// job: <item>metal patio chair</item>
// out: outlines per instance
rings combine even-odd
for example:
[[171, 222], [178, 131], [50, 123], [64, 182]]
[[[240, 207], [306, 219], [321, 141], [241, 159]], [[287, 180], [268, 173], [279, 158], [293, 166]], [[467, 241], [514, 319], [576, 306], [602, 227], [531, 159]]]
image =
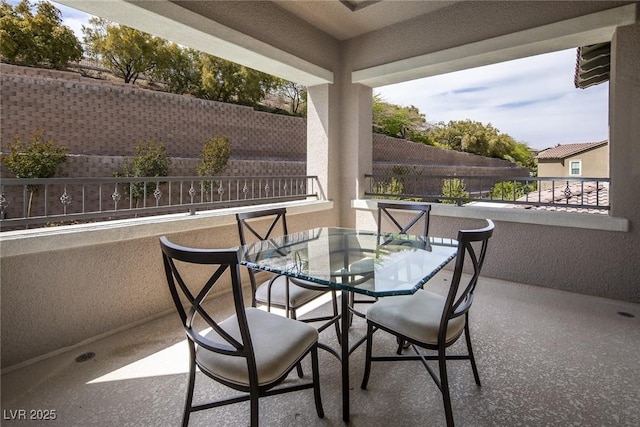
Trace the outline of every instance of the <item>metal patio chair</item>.
[[[380, 234], [387, 223], [391, 223], [392, 232], [402, 234], [415, 234], [427, 239], [428, 235], [431, 205], [427, 203], [403, 203], [379, 202], [377, 214], [377, 232]], [[349, 298], [350, 316], [354, 314], [360, 317], [364, 318], [365, 314], [355, 309], [355, 304], [371, 304], [375, 302], [375, 299], [356, 299], [355, 294], [350, 292]], [[400, 215], [408, 212], [415, 213], [407, 222], [399, 220]], [[380, 243], [382, 245], [395, 243], [391, 237], [389, 240]], [[357, 270], [359, 266], [351, 266]], [[395, 213], [390, 211], [401, 211]], [[371, 260], [364, 260], [365, 263]], [[366, 268], [359, 268], [365, 271]]]
[[[167, 282], [176, 308], [188, 339], [190, 358], [189, 378], [182, 425], [187, 426], [192, 412], [250, 400], [250, 426], [258, 426], [259, 398], [272, 395], [313, 388], [317, 414], [320, 418], [324, 417], [320, 391], [318, 368], [318, 331], [310, 325], [251, 307], [245, 308], [240, 279], [239, 254], [238, 249], [195, 249], [176, 245], [163, 236], [160, 240]], [[244, 394], [205, 403], [193, 404], [196, 370], [196, 366], [208, 377]], [[235, 309], [234, 315], [222, 321], [215, 320], [213, 311], [208, 308], [207, 297], [218, 282], [230, 278]], [[283, 387], [277, 387], [307, 355], [311, 355], [312, 381]]]
[[[339, 343], [341, 339], [340, 328], [339, 324], [340, 320], [336, 290], [320, 284], [298, 279], [289, 278], [282, 275], [275, 275], [258, 285], [256, 279], [256, 272], [249, 268], [249, 274], [252, 290], [252, 305], [259, 303], [266, 305], [269, 311], [272, 306], [285, 310], [286, 316], [297, 320], [297, 311], [303, 306], [328, 293], [331, 293], [332, 314], [328, 316], [310, 317], [299, 320], [311, 323], [324, 322], [318, 328], [319, 333], [334, 324]], [[288, 234], [285, 208], [277, 208], [236, 214], [239, 235], [241, 246], [250, 243], [250, 239], [261, 241], [274, 237]]]
[[[372, 362], [387, 361], [420, 360], [442, 393], [447, 426], [454, 425], [446, 366], [447, 360], [470, 360], [476, 384], [480, 387], [480, 379], [473, 354], [469, 326], [469, 311], [473, 303], [474, 293], [484, 261], [489, 240], [493, 233], [494, 223], [487, 219], [488, 225], [482, 229], [472, 230], [460, 230], [458, 234], [458, 248], [452, 281], [446, 297], [426, 290], [418, 290], [414, 295], [384, 297], [372, 305], [367, 312], [367, 338], [365, 368], [361, 388], [366, 389], [370, 374]], [[373, 337], [376, 330], [385, 331], [410, 344], [416, 354], [410, 355], [372, 356]], [[457, 341], [464, 332], [467, 348], [467, 355], [446, 355], [446, 349]], [[438, 360], [439, 377], [426, 362], [433, 360]], [[472, 274], [463, 274], [466, 258], [471, 262]], [[427, 355], [420, 349], [435, 350], [438, 355]]]

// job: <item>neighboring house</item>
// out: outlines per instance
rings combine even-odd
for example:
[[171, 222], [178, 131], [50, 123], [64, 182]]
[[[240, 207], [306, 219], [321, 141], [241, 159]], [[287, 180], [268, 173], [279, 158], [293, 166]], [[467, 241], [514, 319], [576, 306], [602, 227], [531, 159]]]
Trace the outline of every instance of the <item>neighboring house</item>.
[[536, 157], [538, 161], [538, 177], [545, 177], [609, 178], [609, 149], [608, 140], [598, 142], [588, 143], [566, 144], [560, 145], [540, 151]]
[[[601, 142], [569, 144], [560, 145], [540, 151], [536, 157], [538, 161], [538, 178], [568, 178], [559, 180], [540, 181], [539, 188], [518, 200], [536, 204], [532, 205], [513, 206], [517, 208], [559, 211], [595, 213], [607, 214], [607, 210], [602, 210], [597, 207], [609, 205], [609, 183], [597, 180], [600, 178], [609, 178], [609, 147], [607, 140]], [[571, 178], [595, 178], [588, 181], [572, 181]], [[556, 206], [547, 206], [552, 203]]]

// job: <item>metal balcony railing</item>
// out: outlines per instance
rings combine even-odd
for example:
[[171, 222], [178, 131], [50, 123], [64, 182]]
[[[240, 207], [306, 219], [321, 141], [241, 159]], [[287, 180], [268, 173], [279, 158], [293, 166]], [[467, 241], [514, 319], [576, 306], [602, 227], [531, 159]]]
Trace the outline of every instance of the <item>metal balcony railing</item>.
[[61, 178], [45, 179], [2, 179], [0, 186], [0, 231], [7, 231], [32, 226], [47, 226], [99, 221], [185, 212], [193, 215], [199, 211], [241, 206], [317, 198], [323, 199], [316, 176], [209, 177], [186, 176], [182, 177]]
[[525, 209], [570, 211], [575, 212], [606, 213], [610, 209], [608, 193], [610, 178], [533, 177], [475, 176], [471, 175], [444, 176], [406, 175], [365, 175], [367, 182], [365, 196], [372, 198], [385, 198], [415, 200], [462, 205], [481, 202], [510, 205]]

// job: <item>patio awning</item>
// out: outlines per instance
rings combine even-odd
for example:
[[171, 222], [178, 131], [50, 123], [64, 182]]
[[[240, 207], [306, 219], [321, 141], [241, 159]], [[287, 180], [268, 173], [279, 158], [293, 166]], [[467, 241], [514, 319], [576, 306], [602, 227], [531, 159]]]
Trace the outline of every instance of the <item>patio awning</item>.
[[577, 51], [576, 70], [575, 68], [574, 83], [575, 87], [582, 89], [608, 81], [610, 76], [610, 60], [611, 42], [602, 43], [579, 47]]

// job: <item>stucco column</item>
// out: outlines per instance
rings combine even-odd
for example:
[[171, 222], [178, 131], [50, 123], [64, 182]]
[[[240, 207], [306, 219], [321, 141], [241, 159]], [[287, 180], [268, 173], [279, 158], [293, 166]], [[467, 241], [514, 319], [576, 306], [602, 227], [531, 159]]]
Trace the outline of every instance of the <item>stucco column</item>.
[[640, 50], [640, 22], [633, 25], [618, 28], [615, 33], [612, 42], [611, 70], [609, 102], [610, 148], [610, 162], [611, 184], [610, 191], [611, 215], [628, 218], [632, 221], [631, 228], [637, 230], [640, 219], [640, 214], [637, 209], [638, 197], [637, 191], [640, 180], [640, 144], [638, 143], [640, 134]]
[[334, 85], [321, 85], [308, 88], [307, 135], [307, 175], [317, 175], [327, 198], [334, 201], [337, 215], [336, 220], [339, 226], [355, 226], [355, 214], [351, 207], [351, 200], [362, 197], [364, 190], [364, 174], [372, 172], [372, 88], [358, 84], [350, 84], [350, 72], [349, 79], [337, 78]]
[[341, 161], [338, 150], [338, 130], [337, 121], [339, 106], [332, 98], [332, 85], [327, 84], [308, 87], [307, 112], [307, 175], [314, 175], [318, 177], [320, 187], [326, 198], [335, 201], [340, 199], [339, 173], [341, 169]]
[[351, 201], [363, 197], [366, 185], [364, 174], [372, 174], [372, 88], [358, 84], [347, 84], [342, 92], [344, 99], [344, 110], [341, 137], [342, 135], [341, 154], [345, 166], [342, 174], [343, 196], [341, 207], [341, 221], [344, 226], [356, 227], [356, 213], [351, 206]]

